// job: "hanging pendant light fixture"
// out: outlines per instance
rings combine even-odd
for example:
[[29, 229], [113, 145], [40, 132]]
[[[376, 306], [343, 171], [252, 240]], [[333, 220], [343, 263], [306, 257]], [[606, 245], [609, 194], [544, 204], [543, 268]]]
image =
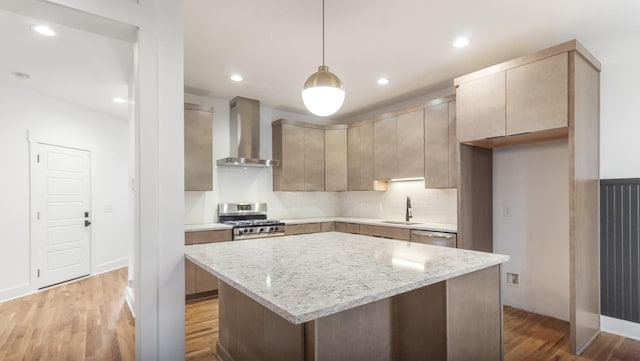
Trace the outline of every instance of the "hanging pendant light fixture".
[[322, 5], [322, 64], [315, 73], [310, 76], [305, 82], [302, 94], [303, 101], [307, 109], [312, 113], [318, 116], [328, 116], [333, 114], [340, 109], [344, 101], [345, 93], [343, 85], [339, 78], [336, 75], [329, 71], [329, 67], [325, 65], [325, 22], [324, 18], [325, 8], [323, 0]]

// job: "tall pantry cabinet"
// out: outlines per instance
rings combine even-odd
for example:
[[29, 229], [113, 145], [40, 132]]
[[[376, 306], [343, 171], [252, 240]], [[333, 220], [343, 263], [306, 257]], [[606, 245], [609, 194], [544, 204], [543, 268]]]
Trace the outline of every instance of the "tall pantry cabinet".
[[599, 83], [600, 63], [578, 41], [573, 40], [536, 53], [493, 66], [455, 79], [457, 90], [457, 118], [459, 150], [458, 221], [458, 242], [461, 248], [491, 251], [493, 247], [492, 176], [492, 149], [496, 147], [567, 138], [569, 150], [569, 197], [566, 208], [569, 215], [569, 257], [567, 261], [570, 277], [570, 320], [571, 352], [580, 353], [599, 331], [600, 304], [599, 261]]

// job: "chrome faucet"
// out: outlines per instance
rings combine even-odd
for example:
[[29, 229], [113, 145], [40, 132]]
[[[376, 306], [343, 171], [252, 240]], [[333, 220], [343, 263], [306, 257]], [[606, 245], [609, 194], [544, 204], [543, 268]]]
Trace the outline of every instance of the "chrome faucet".
[[406, 212], [405, 221], [408, 222], [409, 222], [412, 217], [413, 217], [412, 212], [411, 202], [410, 197], [407, 196], [406, 201]]

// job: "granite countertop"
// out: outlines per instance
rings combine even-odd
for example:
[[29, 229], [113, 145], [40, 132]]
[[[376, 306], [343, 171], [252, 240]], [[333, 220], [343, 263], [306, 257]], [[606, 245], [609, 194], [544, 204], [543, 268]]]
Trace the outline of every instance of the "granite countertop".
[[336, 221], [338, 222], [353, 223], [374, 225], [401, 228], [405, 228], [421, 230], [435, 231], [455, 233], [457, 232], [457, 224], [451, 224], [428, 222], [414, 221], [416, 224], [387, 223], [383, 222], [389, 220], [385, 219], [364, 218], [356, 217], [318, 217], [316, 218], [305, 218], [287, 219], [281, 220], [286, 224], [292, 225], [297, 224], [311, 223], [330, 222]]
[[203, 224], [186, 224], [184, 227], [184, 231], [187, 232], [210, 231], [213, 230], [219, 230], [232, 229], [232, 226], [220, 223], [205, 223]]
[[337, 232], [322, 233], [186, 246], [185, 255], [190, 260], [277, 314], [295, 324], [299, 324], [326, 316], [508, 261], [509, 256], [427, 245]]

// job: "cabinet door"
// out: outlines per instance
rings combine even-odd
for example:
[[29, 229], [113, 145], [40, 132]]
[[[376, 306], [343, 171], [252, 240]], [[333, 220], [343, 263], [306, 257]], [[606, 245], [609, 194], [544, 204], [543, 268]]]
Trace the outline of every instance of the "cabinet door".
[[218, 279], [214, 276], [205, 270], [194, 264], [195, 268], [195, 289], [196, 293], [206, 292], [213, 291], [218, 289]]
[[280, 190], [285, 191], [300, 191], [305, 189], [305, 128], [287, 124], [282, 124], [282, 140], [281, 178], [281, 184], [282, 186]]
[[185, 173], [184, 182], [185, 191], [211, 191], [213, 188], [213, 156], [212, 152], [213, 136], [213, 121], [211, 112], [184, 108], [184, 169]]
[[185, 245], [190, 245], [197, 244], [218, 242], [231, 241], [232, 239], [232, 232], [230, 228], [226, 230], [198, 231], [190, 232], [185, 232]]
[[194, 263], [186, 259], [185, 260], [185, 294], [190, 295], [196, 293], [195, 268], [196, 268]]
[[511, 135], [567, 127], [568, 123], [568, 53], [563, 53], [518, 67], [506, 71], [506, 78], [507, 100], [506, 107], [506, 121], [507, 134]]
[[360, 190], [374, 190], [374, 126], [371, 121], [360, 126]]
[[309, 191], [325, 191], [325, 176], [324, 171], [325, 167], [324, 148], [324, 129], [308, 128], [304, 128], [304, 184], [304, 190]]
[[397, 165], [397, 149], [396, 145], [397, 127], [396, 117], [380, 120], [374, 122], [374, 178], [377, 180], [384, 180], [394, 178], [396, 173]]
[[456, 103], [456, 101], [449, 102], [449, 140], [448, 144], [449, 150], [449, 188], [456, 188], [458, 180], [458, 153], [459, 145], [457, 140], [456, 125]]
[[396, 173], [392, 178], [407, 178], [424, 177], [424, 109], [397, 116], [397, 135], [396, 139], [397, 147], [397, 166]]
[[347, 128], [344, 129], [329, 129], [325, 130], [324, 138], [325, 142], [324, 146], [325, 152], [325, 191], [346, 191], [348, 187], [348, 161]]
[[322, 223], [310, 223], [306, 224], [285, 225], [285, 235], [296, 235], [300, 234], [319, 233], [322, 231]]
[[336, 222], [323, 222], [321, 225], [321, 232], [335, 232], [336, 230]]
[[479, 79], [474, 80], [459, 85], [457, 90], [459, 139], [460, 142], [464, 142], [502, 136], [506, 135], [505, 114], [505, 72], [499, 72]]
[[449, 147], [449, 103], [444, 103], [425, 109], [425, 130], [424, 134], [425, 140], [425, 153], [424, 157], [425, 161], [425, 171], [424, 175], [425, 179], [425, 188], [445, 188], [449, 187], [449, 160], [450, 156]]
[[361, 190], [361, 127], [358, 126], [348, 128], [348, 151], [347, 149], [348, 157], [348, 190], [354, 191]]

